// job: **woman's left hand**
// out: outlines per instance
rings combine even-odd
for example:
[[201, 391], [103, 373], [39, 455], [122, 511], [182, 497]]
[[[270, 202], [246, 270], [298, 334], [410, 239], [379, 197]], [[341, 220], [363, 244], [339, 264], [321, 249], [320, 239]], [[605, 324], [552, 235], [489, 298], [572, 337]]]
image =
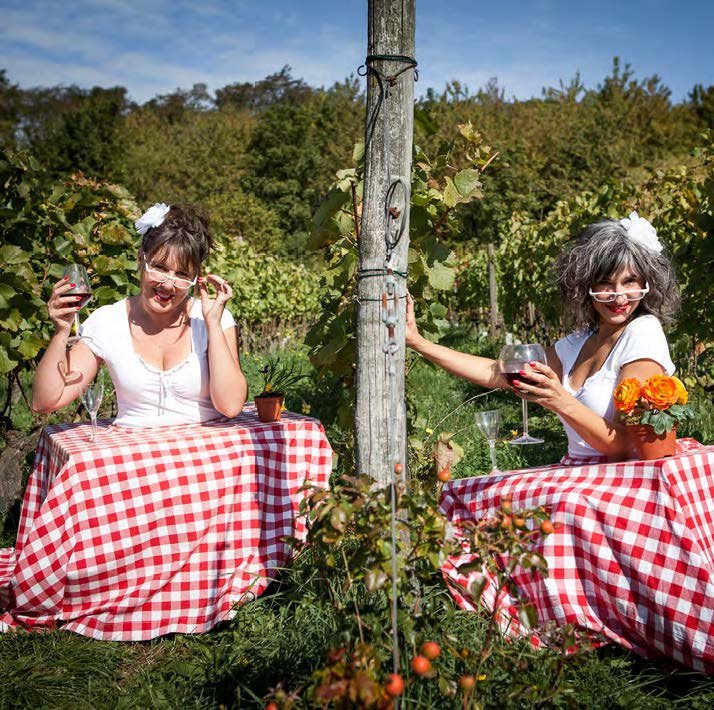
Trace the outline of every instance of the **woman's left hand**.
[[[203, 315], [207, 325], [212, 325], [219, 326], [226, 302], [234, 295], [231, 286], [223, 279], [213, 274], [209, 274], [198, 278], [198, 288], [201, 301]], [[216, 292], [214, 298], [209, 294], [208, 285], [214, 286]]]
[[562, 411], [567, 401], [572, 397], [565, 389], [555, 371], [549, 366], [539, 362], [532, 362], [520, 373], [521, 377], [514, 383], [513, 390], [517, 395], [527, 400], [538, 404], [556, 413]]

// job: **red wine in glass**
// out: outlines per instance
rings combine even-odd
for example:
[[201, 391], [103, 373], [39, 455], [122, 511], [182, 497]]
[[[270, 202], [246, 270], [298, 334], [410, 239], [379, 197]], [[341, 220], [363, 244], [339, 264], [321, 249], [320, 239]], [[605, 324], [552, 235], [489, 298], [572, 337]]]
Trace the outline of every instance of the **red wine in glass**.
[[517, 370], [509, 371], [505, 371], [501, 373], [508, 383], [510, 387], [514, 387], [516, 381], [524, 382], [526, 384], [536, 385], [537, 383], [529, 378], [520, 374], [521, 371], [527, 363], [520, 363]]
[[[542, 346], [538, 344], [512, 344], [503, 347], [499, 356], [499, 368], [505, 380], [513, 388], [515, 379], [529, 385], [536, 383], [519, 373], [531, 362], [540, 362], [547, 365], [545, 352]], [[513, 445], [543, 443], [543, 439], [530, 436], [528, 430], [528, 420], [527, 401], [523, 398], [522, 403], [523, 434], [509, 442]]]
[[83, 308], [89, 301], [93, 295], [90, 293], [85, 293], [71, 292], [77, 299], [76, 304], [79, 308]]

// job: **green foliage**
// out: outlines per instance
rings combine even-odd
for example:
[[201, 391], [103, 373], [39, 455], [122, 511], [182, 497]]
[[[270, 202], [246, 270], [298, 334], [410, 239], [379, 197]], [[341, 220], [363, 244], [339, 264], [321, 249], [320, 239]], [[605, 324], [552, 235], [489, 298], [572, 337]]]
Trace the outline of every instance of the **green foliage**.
[[[349, 443], [355, 282], [357, 268], [355, 222], [361, 210], [361, 146], [354, 153], [355, 168], [340, 170], [362, 130], [364, 103], [354, 80], [325, 90], [312, 89], [285, 69], [254, 84], [232, 84], [216, 92], [215, 106], [202, 85], [154, 99], [142, 108], [126, 105], [121, 91], [23, 90], [0, 73], [0, 139], [6, 145], [19, 141], [41, 157], [42, 166], [23, 155], [1, 154], [0, 167], [3, 189], [0, 258], [0, 372], [22, 376], [3, 387], [0, 400], [15, 401], [50, 330], [44, 302], [63, 262], [78, 261], [94, 267], [95, 305], [132, 293], [136, 238], [130, 220], [140, 212], [124, 190], [79, 176], [50, 186], [51, 176], [79, 169], [124, 183], [143, 205], [156, 201], [201, 203], [210, 210], [220, 243], [208, 267], [229, 279], [236, 294], [230, 306], [244, 326], [244, 343], [263, 349], [269, 339], [299, 332], [299, 321], [317, 321], [309, 338], [322, 378], [301, 380], [289, 395], [290, 408], [304, 407], [324, 422], [336, 450]], [[686, 294], [680, 332], [711, 343], [713, 330], [710, 297], [714, 190], [711, 134], [695, 137], [711, 124], [711, 88], [695, 87], [688, 103], [674, 107], [657, 77], [638, 81], [617, 63], [598, 89], [586, 90], [577, 79], [530, 101], [507, 101], [494, 82], [473, 96], [455, 81], [440, 98], [432, 92], [417, 110], [409, 270], [423, 332], [464, 350], [494, 355], [499, 345], [468, 329], [454, 335], [448, 320], [482, 317], [487, 305], [485, 243], [496, 243], [502, 303], [510, 328], [556, 330], [557, 315], [547, 267], [568, 236], [592, 219], [636, 209], [652, 220], [675, 255]], [[306, 707], [370, 687], [376, 702], [389, 669], [388, 499], [383, 491], [366, 491], [357, 480], [343, 479], [335, 491], [311, 502], [311, 543], [268, 595], [237, 609], [236, 620], [202, 636], [163, 639], [149, 644], [107, 644], [65, 634], [0, 634], [1, 706], [152, 707], [262, 707], [268, 697], [287, 707]], [[544, 446], [517, 449], [505, 443], [520, 425], [520, 402], [507, 392], [487, 394], [415, 358], [409, 365], [411, 470], [417, 480], [411, 496], [400, 495], [403, 573], [399, 581], [402, 667], [407, 705], [446, 708], [471, 702], [455, 686], [459, 674], [477, 674], [476, 697], [483, 707], [628, 707], [711, 706], [712, 684], [696, 674], [660, 669], [619, 650], [605, 650], [571, 664], [564, 660], [562, 635], [548, 652], [535, 652], [525, 643], [505, 643], [490, 631], [491, 618], [457, 610], [437, 572], [445, 529], [435, 509], [433, 445], [448, 429], [452, 450], [464, 449], [455, 477], [489, 471], [487, 443], [475, 434], [472, 407], [501, 408], [504, 420], [496, 454], [503, 469], [554, 462], [565, 449], [564, 433], [553, 414], [531, 407], [531, 430], [547, 439]], [[712, 444], [714, 417], [710, 395], [694, 384], [711, 387], [711, 348], [695, 348], [687, 337], [684, 348], [697, 356], [690, 373], [694, 419], [683, 423], [681, 433]], [[408, 661], [427, 638], [443, 647], [430, 678], [409, 677]], [[312, 245], [324, 250], [327, 269], [274, 255], [302, 255], [312, 213], [326, 193], [313, 218]], [[261, 359], [242, 353], [253, 392], [259, 388]], [[528, 543], [498, 525], [489, 544]], [[289, 360], [307, 368], [304, 353], [288, 353]], [[498, 149], [499, 155], [482, 180], [483, 167]], [[697, 142], [701, 148], [693, 158], [686, 155]], [[339, 470], [350, 470], [343, 455]]]
[[0, 260], [0, 324], [3, 330], [0, 334], [0, 374], [30, 368], [50, 335], [51, 324], [48, 317], [46, 301], [52, 286], [61, 276], [64, 263], [77, 262], [87, 265], [93, 284], [93, 302], [99, 306], [134, 292], [132, 275], [136, 270], [132, 218], [138, 216], [135, 203], [123, 188], [85, 178], [79, 174], [64, 182], [47, 187], [45, 175], [35, 160], [27, 155], [4, 152], [0, 154], [0, 181], [3, 185]]
[[[93, 288], [92, 307], [104, 305], [136, 292], [136, 261], [137, 237], [132, 223], [140, 211], [130, 194], [122, 187], [75, 175], [62, 182], [51, 183], [37, 161], [23, 153], [2, 152], [0, 156], [0, 179], [3, 185], [0, 260], [0, 375], [15, 376], [32, 368], [53, 331], [45, 305], [52, 286], [61, 276], [64, 263], [80, 262], [88, 268]], [[285, 325], [315, 316], [318, 306], [318, 277], [305, 267], [269, 254], [260, 254], [243, 242], [224, 240], [215, 250], [209, 267], [233, 283], [235, 296], [230, 306], [237, 317], [248, 329], [270, 324], [286, 333]]]
[[21, 109], [22, 95], [22, 91], [17, 84], [12, 84], [8, 78], [4, 69], [0, 69], [0, 147], [10, 148], [15, 143], [15, 134], [19, 121]]
[[304, 318], [314, 318], [319, 309], [319, 276], [303, 264], [265, 252], [259, 252], [243, 241], [224, 239], [211, 256], [208, 266], [210, 270], [222, 275], [232, 285], [234, 296], [229, 306], [233, 314], [248, 328], [277, 320], [285, 324]]
[[[437, 508], [438, 490], [413, 481], [409, 492], [400, 489], [392, 503], [390, 489], [376, 489], [371, 477], [345, 477], [329, 491], [313, 489], [305, 505], [309, 525], [306, 543], [315, 575], [315, 585], [310, 593], [321, 599], [329, 599], [339, 612], [354, 611], [354, 618], [344, 620], [344, 639], [349, 645], [355, 636], [354, 621], [361, 644], [352, 649], [352, 663], [345, 659], [345, 648], [336, 650], [328, 660], [327, 668], [312, 675], [316, 688], [306, 697], [323, 700], [329, 691], [337, 707], [349, 707], [350, 696], [367, 694], [370, 699], [364, 707], [380, 707], [379, 668], [390, 655], [391, 639], [388, 620], [389, 600], [396, 594], [399, 600], [398, 620], [403, 674], [408, 677], [407, 661], [423, 641], [428, 640], [439, 606], [432, 604], [425, 592], [449, 554], [458, 554], [465, 543], [474, 557], [471, 567], [477, 570], [486, 567], [494, 574], [499, 594], [510, 584], [509, 579], [516, 566], [545, 573], [545, 560], [533, 550], [541, 534], [538, 523], [548, 518], [542, 510], [520, 511], [515, 517], [507, 500], [494, 519], [477, 521], [462, 528], [463, 542], [455, 537]], [[497, 614], [489, 614], [479, 652], [469, 664], [476, 676], [490, 672], [506, 663], [497, 628]], [[536, 699], [542, 691], [558, 695], [558, 682], [534, 694], [530, 683], [521, 683], [520, 673], [512, 674], [511, 696]], [[430, 695], [453, 697], [456, 693], [456, 677], [453, 672], [440, 678]], [[390, 537], [392, 505], [396, 511], [397, 583], [393, 587]], [[525, 603], [521, 607], [523, 623], [534, 623], [534, 608]], [[510, 561], [505, 569], [494, 562], [499, 555]], [[479, 699], [487, 691], [477, 688], [471, 695]], [[559, 643], [573, 644], [565, 633]], [[411, 677], [417, 693], [418, 679]]]
[[121, 154], [120, 128], [124, 115], [130, 108], [126, 89], [122, 87], [82, 89], [76, 86], [33, 88], [21, 93], [16, 115], [15, 135], [20, 147], [27, 148], [43, 166], [50, 178], [54, 179], [79, 171], [92, 176], [106, 179], [112, 174], [115, 158]]
[[275, 249], [280, 242], [281, 232], [277, 214], [271, 206], [244, 188], [246, 175], [245, 162], [254, 120], [248, 112], [184, 110], [179, 121], [150, 107], [132, 112], [126, 119], [122, 128], [123, 150], [116, 160], [115, 174], [136, 197], [140, 204], [188, 202], [202, 205], [209, 211], [214, 231], [219, 234], [229, 234], [236, 238], [245, 238], [258, 250]]
[[514, 213], [505, 227], [497, 255], [500, 281], [510, 287], [502, 295], [502, 309], [507, 323], [518, 329], [526, 327], [528, 302], [536, 302], [542, 321], [553, 324], [558, 322], [557, 297], [550, 271], [556, 256], [568, 239], [589, 223], [605, 217], [618, 218], [635, 209], [652, 222], [664, 242], [670, 249], [677, 265], [683, 290], [683, 308], [678, 327], [679, 332], [706, 342], [714, 338], [714, 314], [711, 309], [707, 290], [701, 287], [710, 280], [714, 261], [714, 232], [712, 228], [714, 209], [712, 190], [714, 175], [714, 148], [712, 133], [707, 133], [705, 146], [697, 151], [697, 163], [665, 171], [656, 171], [640, 185], [623, 182], [611, 182], [595, 192], [587, 192], [559, 202], [545, 218], [536, 220], [523, 213]]
[[[410, 245], [408, 254], [409, 288], [417, 304], [420, 328], [427, 337], [437, 339], [447, 328], [447, 307], [439, 300], [454, 284], [454, 253], [445, 243], [458, 229], [457, 209], [481, 196], [480, 172], [492, 157], [490, 148], [484, 146], [480, 134], [469, 124], [460, 127], [458, 136], [440, 145], [440, 152], [430, 157], [415, 145], [410, 216]], [[339, 171], [331, 192], [315, 214], [310, 244], [326, 252], [327, 267], [321, 276], [322, 309], [318, 319], [306, 338], [306, 342], [312, 349], [311, 359], [319, 373], [331, 373], [342, 378], [347, 391], [351, 391], [356, 351], [354, 328], [358, 263], [356, 224], [362, 209], [364, 145], [358, 144], [352, 154], [357, 167]], [[351, 394], [346, 393], [343, 414], [344, 422], [351, 418]]]
[[278, 216], [283, 234], [282, 241], [274, 246], [280, 253], [298, 256], [304, 254], [312, 214], [333, 179], [335, 167], [348, 161], [352, 147], [362, 130], [363, 112], [357, 83], [352, 79], [326, 90], [301, 92], [298, 100], [286, 100], [273, 103], [263, 108], [251, 136], [247, 165], [249, 172], [246, 185], [252, 193], [275, 211]]
[[[326, 508], [313, 508], [321, 519], [312, 532], [315, 538], [333, 535], [337, 541], [306, 548], [264, 596], [237, 609], [235, 619], [205, 634], [167, 637], [149, 643], [101, 642], [66, 632], [0, 634], [1, 707], [173, 708], [188, 707], [264, 708], [268, 698], [292, 708], [315, 707], [314, 694], [326, 681], [345, 678], [354, 683], [360, 668], [382, 688], [392, 665], [389, 644], [389, 583], [370, 593], [366, 586], [367, 572], [384, 570], [384, 543], [388, 544], [388, 500], [383, 493], [348, 521], [343, 532], [333, 529], [332, 510], [344, 507], [347, 516], [361, 499], [356, 493], [325, 498]], [[641, 660], [616, 646], [566, 661], [556, 644], [567, 639], [554, 637], [554, 649], [533, 652], [527, 641], [504, 641], [497, 633], [486, 639], [490, 616], [460, 611], [449, 596], [439, 573], [429, 573], [443, 523], [434, 511], [437, 489], [425, 482], [424, 496], [408, 504], [415, 510], [409, 544], [400, 548], [406, 557], [420, 539], [425, 559], [408, 561], [417, 567], [420, 585], [412, 589], [407, 577], [405, 592], [418, 607], [406, 607], [400, 615], [402, 674], [406, 681], [405, 706], [454, 707], [464, 702], [455, 680], [464, 674], [484, 676], [476, 687], [482, 707], [580, 707], [609, 708], [624, 704], [631, 708], [710, 707], [713, 690], [710, 678]], [[420, 361], [411, 368], [410, 385], [423, 409], [426, 427], [453, 430], [465, 455], [453, 474], [474, 476], [490, 470], [486, 442], [476, 434], [471, 406], [454, 407], [477, 392], [474, 387]], [[562, 427], [555, 416], [539, 407], [531, 407], [532, 431], [546, 438], [545, 446], [513, 448], [504, 442], [519, 425], [520, 402], [506, 391], [476, 401], [477, 406], [502, 409], [503, 424], [497, 452], [503, 470], [554, 462], [565, 447]], [[299, 411], [300, 400], [312, 403], [312, 415], [332, 423], [333, 394], [312, 376], [297, 385], [293, 407]], [[714, 408], [707, 394], [695, 389], [691, 392], [697, 415], [689, 431], [705, 443], [714, 442]], [[426, 639], [442, 646], [431, 677], [417, 678], [410, 673], [409, 661]], [[490, 353], [497, 345], [467, 334], [445, 338], [451, 346]], [[248, 356], [243, 359], [253, 390], [259, 386], [261, 360]], [[357, 645], [361, 631], [369, 648], [363, 666]], [[294, 357], [306, 370], [309, 366], [303, 353], [282, 352], [281, 357]], [[493, 650], [478, 670], [483, 648]], [[424, 470], [433, 471], [433, 463], [425, 453]], [[334, 428], [328, 436], [335, 442], [340, 432]], [[335, 513], [335, 521], [340, 528], [342, 515]]]
[[116, 685], [120, 668], [128, 654], [114, 644], [97, 642], [75, 635], [56, 631], [40, 634], [22, 631], [3, 633], [0, 645], [0, 666], [3, 670], [3, 681], [0, 685], [0, 708], [48, 708], [71, 707], [84, 710], [99, 707], [108, 707], [116, 697]]
[[596, 89], [586, 89], [578, 76], [557, 88], [546, 88], [541, 99], [506, 101], [494, 80], [474, 95], [455, 83], [449, 85], [440, 97], [431, 92], [421, 106], [440, 129], [423, 138], [424, 146], [431, 151], [446, 137], [453, 136], [457, 125], [471, 121], [500, 153], [500, 158], [489, 171], [489, 179], [484, 187], [484, 199], [473, 203], [462, 213], [465, 234], [476, 243], [498, 242], [500, 227], [515, 210], [537, 220], [554, 208], [557, 202], [587, 190], [595, 190], [611, 181], [638, 175], [642, 170], [663, 164], [674, 155], [683, 156], [696, 145], [696, 132], [706, 127], [693, 105], [671, 106], [668, 91], [656, 76], [637, 81], [629, 64], [623, 68], [615, 57], [612, 71]]
[[294, 361], [281, 361], [274, 353], [267, 357], [267, 362], [261, 370], [263, 382], [263, 388], [259, 396], [283, 396], [302, 380], [307, 376], [299, 370]]
[[291, 68], [286, 64], [280, 71], [270, 75], [254, 83], [246, 82], [237, 82], [216, 90], [216, 105], [219, 109], [248, 110], [253, 111], [282, 102], [293, 103], [299, 103], [308, 99], [315, 91], [301, 79], [292, 78]]

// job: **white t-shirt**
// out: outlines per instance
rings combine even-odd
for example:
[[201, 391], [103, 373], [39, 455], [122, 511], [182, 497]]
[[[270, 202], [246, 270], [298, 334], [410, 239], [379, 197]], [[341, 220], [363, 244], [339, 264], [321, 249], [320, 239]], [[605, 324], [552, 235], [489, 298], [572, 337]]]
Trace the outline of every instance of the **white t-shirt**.
[[[200, 301], [195, 298], [190, 308], [191, 352], [185, 361], [164, 372], [146, 363], [134, 350], [129, 324], [126, 298], [113, 304], [101, 307], [93, 312], [83, 323], [81, 334], [90, 338], [86, 343], [95, 354], [105, 362], [110, 373], [117, 397], [118, 413], [114, 423], [131, 427], [146, 427], [165, 426], [211, 420], [222, 416], [212, 405], [209, 387], [209, 370], [207, 354], [208, 337]], [[236, 325], [228, 310], [224, 310], [221, 320], [223, 331]]]
[[[655, 316], [649, 314], [634, 318], [628, 324], [599, 371], [588, 377], [581, 388], [576, 391], [570, 386], [569, 375], [580, 351], [593, 331], [579, 331], [571, 334], [555, 343], [555, 350], [561, 362], [563, 375], [562, 382], [565, 389], [594, 412], [611, 421], [615, 421], [615, 410], [612, 396], [618, 383], [621, 368], [628, 363], [641, 359], [650, 359], [660, 364], [669, 376], [674, 372], [675, 367], [670, 357], [668, 344], [660, 322]], [[568, 438], [568, 454], [573, 457], [590, 457], [602, 454], [585, 442], [579, 434], [563, 422]]]

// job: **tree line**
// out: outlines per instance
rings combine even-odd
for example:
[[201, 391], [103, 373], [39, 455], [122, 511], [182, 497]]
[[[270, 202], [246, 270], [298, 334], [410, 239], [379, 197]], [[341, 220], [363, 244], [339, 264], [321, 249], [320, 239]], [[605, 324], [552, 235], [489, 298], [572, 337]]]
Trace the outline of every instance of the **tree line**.
[[[340, 168], [350, 165], [354, 145], [363, 138], [364, 94], [355, 76], [327, 88], [316, 88], [295, 77], [287, 66], [257, 82], [232, 83], [209, 94], [204, 84], [154, 97], [140, 106], [129, 99], [126, 87], [80, 89], [76, 86], [21, 88], [0, 70], [0, 143], [4, 148], [25, 149], [41, 164], [49, 179], [60, 179], [76, 172], [125, 186], [139, 203], [188, 201], [202, 204], [210, 210], [217, 232], [250, 242], [256, 249], [304, 259], [312, 216]], [[543, 90], [541, 97], [523, 101], [507, 98], [495, 79], [474, 93], [455, 80], [440, 92], [429, 88], [417, 103], [416, 144], [434, 154], [442, 143], [453, 138], [461, 124], [471, 122], [499, 154], [484, 182], [484, 198], [462, 209], [463, 239], [482, 244], [496, 240], [500, 227], [517, 210], [538, 219], [551, 211], [557, 202], [615, 179], [644, 177], [648, 170], [683, 160], [698, 143], [701, 132], [714, 124], [714, 87], [694, 86], [686, 102], [672, 104], [670, 92], [655, 75], [638, 81], [631, 68], [614, 59], [612, 71], [596, 88], [585, 88], [579, 78]]]

